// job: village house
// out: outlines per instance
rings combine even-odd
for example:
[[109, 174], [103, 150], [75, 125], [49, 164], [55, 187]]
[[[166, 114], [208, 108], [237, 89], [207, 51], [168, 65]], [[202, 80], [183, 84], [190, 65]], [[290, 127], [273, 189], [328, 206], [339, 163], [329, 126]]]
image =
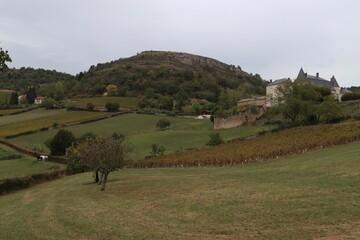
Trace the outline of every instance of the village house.
[[44, 97], [38, 96], [40, 97], [36, 97], [34, 100], [34, 103], [37, 105], [39, 105], [43, 103], [43, 101], [48, 97]]

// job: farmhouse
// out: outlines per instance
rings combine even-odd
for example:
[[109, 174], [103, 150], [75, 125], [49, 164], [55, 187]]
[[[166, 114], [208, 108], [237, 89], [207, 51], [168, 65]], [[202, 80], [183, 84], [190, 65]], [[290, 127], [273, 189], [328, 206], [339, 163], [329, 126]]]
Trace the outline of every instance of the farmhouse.
[[39, 105], [43, 103], [43, 102], [46, 98], [47, 97], [43, 97], [39, 96], [40, 97], [36, 97], [34, 100], [34, 103], [37, 105]]

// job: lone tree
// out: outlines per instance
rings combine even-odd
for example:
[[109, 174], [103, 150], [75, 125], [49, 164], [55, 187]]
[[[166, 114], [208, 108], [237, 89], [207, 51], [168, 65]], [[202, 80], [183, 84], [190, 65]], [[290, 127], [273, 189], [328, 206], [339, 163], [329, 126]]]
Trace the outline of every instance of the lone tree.
[[45, 145], [49, 148], [52, 155], [65, 155], [66, 151], [66, 149], [70, 147], [75, 141], [76, 139], [72, 132], [69, 131], [64, 129], [60, 129], [52, 139], [48, 139], [45, 143]]
[[77, 159], [80, 164], [87, 167], [89, 170], [99, 174], [97, 183], [101, 186], [101, 191], [105, 190], [106, 185], [109, 173], [124, 167], [126, 162], [126, 156], [130, 149], [123, 143], [124, 139], [123, 137], [98, 137], [94, 138], [87, 138], [81, 142], [76, 146], [70, 147], [68, 157]]
[[12, 61], [8, 53], [8, 51], [4, 51], [0, 46], [0, 72], [3, 72], [8, 69], [8, 65], [7, 67], [6, 62], [10, 62]]
[[157, 123], [156, 126], [161, 129], [163, 129], [170, 126], [171, 125], [170, 121], [166, 118], [160, 118]]

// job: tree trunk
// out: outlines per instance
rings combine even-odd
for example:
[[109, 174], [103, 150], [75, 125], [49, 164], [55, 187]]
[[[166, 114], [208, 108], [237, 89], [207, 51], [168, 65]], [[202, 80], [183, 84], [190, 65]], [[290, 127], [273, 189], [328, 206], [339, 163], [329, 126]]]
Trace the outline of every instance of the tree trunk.
[[95, 172], [95, 182], [98, 183], [99, 181], [99, 172], [97, 169]]
[[99, 178], [98, 185], [101, 185], [103, 181], [104, 175], [100, 170], [99, 174]]
[[102, 182], [101, 191], [104, 191], [105, 190], [105, 186], [107, 181], [108, 175], [110, 173], [105, 173], [104, 176], [104, 178]]

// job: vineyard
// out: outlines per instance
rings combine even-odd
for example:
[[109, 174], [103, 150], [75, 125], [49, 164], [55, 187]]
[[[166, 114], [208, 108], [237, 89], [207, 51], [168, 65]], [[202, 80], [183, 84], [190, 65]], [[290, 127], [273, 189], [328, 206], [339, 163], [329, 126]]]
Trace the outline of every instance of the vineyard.
[[294, 128], [269, 134], [265, 134], [261, 136], [243, 141], [238, 140], [210, 148], [204, 148], [185, 151], [179, 151], [173, 154], [136, 161], [131, 162], [132, 167], [137, 168], [175, 167], [208, 166], [225, 166], [242, 164], [246, 163], [264, 161], [289, 155], [301, 153], [313, 150], [347, 143], [360, 140], [360, 122], [347, 122], [342, 124], [307, 126]]

